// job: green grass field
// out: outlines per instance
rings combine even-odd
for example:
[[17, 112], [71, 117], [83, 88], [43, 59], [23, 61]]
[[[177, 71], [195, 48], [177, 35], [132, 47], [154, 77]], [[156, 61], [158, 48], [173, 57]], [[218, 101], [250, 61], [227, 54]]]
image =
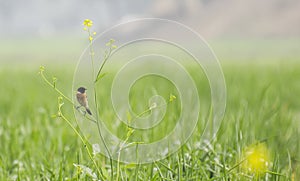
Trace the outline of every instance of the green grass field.
[[[211, 143], [197, 145], [200, 139], [201, 129], [195, 132], [190, 141], [174, 154], [162, 160], [149, 164], [120, 164], [120, 173], [117, 173], [118, 162], [114, 161], [111, 167], [109, 159], [97, 154], [94, 158], [108, 180], [114, 180], [118, 177], [122, 180], [275, 180], [300, 180], [300, 174], [300, 108], [300, 64], [295, 60], [271, 60], [264, 63], [247, 61], [243, 63], [229, 62], [221, 63], [226, 81], [227, 91], [227, 102], [226, 113], [216, 139]], [[38, 75], [39, 65], [34, 62], [33, 66], [24, 67], [18, 66], [3, 66], [0, 70], [1, 93], [0, 106], [0, 180], [92, 180], [92, 176], [85, 167], [77, 168], [74, 164], [84, 165], [89, 168], [100, 178], [94, 165], [89, 158], [84, 145], [68, 124], [62, 119], [53, 117], [57, 112], [57, 94]], [[72, 97], [72, 88], [73, 68], [67, 67], [58, 68], [50, 64], [46, 69], [45, 73], [51, 79], [52, 74], [58, 78], [57, 87], [65, 93], [68, 97]], [[201, 111], [206, 112], [210, 106], [209, 89], [206, 80], [201, 79], [197, 85], [201, 93], [200, 97], [204, 106]], [[63, 108], [64, 115], [76, 126], [74, 119], [72, 106], [66, 102]], [[130, 100], [133, 105], [137, 105], [136, 111], [139, 112], [145, 109], [139, 102], [140, 98], [136, 97], [133, 92]], [[112, 110], [103, 108], [101, 116], [108, 120], [113, 119]], [[120, 137], [126, 135], [126, 127], [120, 125], [119, 129], [112, 127]], [[157, 140], [164, 136], [156, 132], [150, 140]], [[137, 92], [147, 86], [139, 82], [136, 86]], [[200, 114], [200, 120], [207, 119], [207, 114]], [[172, 114], [176, 109], [171, 107], [167, 114]], [[260, 164], [261, 159], [265, 159], [267, 166]], [[168, 91], [171, 85], [164, 83], [167, 87], [162, 89]], [[190, 69], [191, 73], [195, 75], [196, 70]], [[149, 81], [155, 83], [150, 76]], [[254, 154], [247, 155], [248, 151]], [[166, 96], [170, 92], [164, 92]]]

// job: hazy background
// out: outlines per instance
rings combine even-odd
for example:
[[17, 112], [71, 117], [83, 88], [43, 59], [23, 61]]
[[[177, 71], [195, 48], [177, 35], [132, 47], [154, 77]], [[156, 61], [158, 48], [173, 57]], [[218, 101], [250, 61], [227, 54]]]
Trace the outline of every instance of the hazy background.
[[[130, 0], [91, 0], [87, 1], [73, 0], [58, 1], [54, 0], [28, 0], [24, 1], [10, 0], [0, 0], [0, 61], [2, 65], [8, 65], [12, 63], [37, 62], [43, 63], [54, 62], [76, 62], [84, 48], [88, 44], [82, 24], [83, 20], [88, 18], [94, 21], [94, 28], [98, 33], [116, 24], [138, 18], [145, 18], [150, 17], [171, 19], [182, 23], [192, 28], [204, 37], [215, 51], [221, 62], [232, 60], [242, 61], [247, 60], [260, 60], [269, 61], [273, 59], [292, 60], [300, 59], [300, 0], [247, 0], [243, 1], [233, 0], [226, 0], [222, 1], [214, 0], [141, 0], [136, 1]], [[155, 29], [160, 27], [151, 27]]]

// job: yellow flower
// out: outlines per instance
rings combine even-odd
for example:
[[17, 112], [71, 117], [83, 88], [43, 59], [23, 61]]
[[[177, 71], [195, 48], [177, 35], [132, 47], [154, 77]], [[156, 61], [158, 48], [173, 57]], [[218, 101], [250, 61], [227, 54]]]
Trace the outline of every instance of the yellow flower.
[[88, 27], [92, 27], [93, 25], [93, 21], [92, 21], [89, 19], [85, 19], [83, 23], [84, 26]]
[[93, 37], [91, 36], [89, 36], [89, 40], [92, 41], [93, 39]]
[[169, 101], [170, 102], [174, 101], [176, 98], [176, 96], [172, 94], [170, 94]]
[[269, 152], [265, 145], [266, 144], [259, 143], [261, 144], [254, 145], [247, 148], [244, 153], [244, 158], [245, 162], [244, 162], [243, 166], [248, 172], [258, 174], [263, 173], [267, 171], [269, 166], [270, 166], [270, 161]]
[[118, 47], [116, 45], [112, 45], [111, 47], [112, 49], [116, 49]]

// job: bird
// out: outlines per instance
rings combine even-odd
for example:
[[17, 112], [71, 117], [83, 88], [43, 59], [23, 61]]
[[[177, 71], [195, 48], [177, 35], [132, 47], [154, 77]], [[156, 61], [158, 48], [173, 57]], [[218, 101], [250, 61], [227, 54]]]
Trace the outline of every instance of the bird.
[[87, 89], [83, 87], [79, 87], [77, 90], [76, 97], [79, 104], [85, 108], [87, 113], [90, 115], [92, 115], [92, 114], [89, 108], [88, 103], [86, 91]]

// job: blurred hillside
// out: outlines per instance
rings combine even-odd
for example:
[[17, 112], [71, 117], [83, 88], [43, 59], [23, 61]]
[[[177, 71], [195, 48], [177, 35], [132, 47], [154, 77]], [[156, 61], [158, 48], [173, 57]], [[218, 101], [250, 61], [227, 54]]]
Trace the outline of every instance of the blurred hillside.
[[126, 1], [118, 0], [107, 1], [101, 0], [96, 0], [82, 1], [78, 0], [48, 1], [31, 0], [21, 1], [12, 0], [10, 1], [0, 0], [0, 37], [7, 37], [8, 35], [19, 36], [36, 36], [49, 36], [59, 34], [76, 34], [81, 33], [81, 23], [83, 19], [88, 18], [93, 19], [97, 24], [98, 30], [103, 30], [112, 25], [135, 18], [150, 17], [165, 18], [178, 21], [190, 26], [205, 37], [250, 36], [282, 37], [291, 36], [300, 36], [300, 0], [249, 0], [245, 1], [229, 0], [222, 1], [214, 0], [188, 0], [184, 1], [180, 0], [155, 0], [151, 1], [143, 0], [136, 1], [130, 0]]
[[[178, 21], [192, 28], [206, 39], [221, 61], [233, 60], [242, 61], [248, 60], [273, 61], [300, 60], [300, 0], [247, 0], [243, 1], [233, 0], [220, 1], [216, 0], [154, 0], [150, 1], [144, 0], [137, 1], [133, 0], [92, 0], [86, 1], [74, 0], [54, 1], [28, 0], [24, 1], [10, 0], [0, 0], [0, 64], [9, 66], [13, 63], [32, 66], [28, 62], [43, 64], [52, 64], [56, 62], [69, 62], [76, 63], [81, 53], [88, 44], [86, 32], [83, 31], [82, 21], [87, 18], [94, 20], [94, 29], [99, 33], [116, 24], [139, 18], [163, 18]], [[172, 34], [170, 29], [163, 27], [147, 27], [147, 31]], [[133, 27], [131, 34], [137, 34]], [[182, 36], [185, 41], [191, 41]], [[126, 36], [130, 36], [130, 33], [126, 32]]]

